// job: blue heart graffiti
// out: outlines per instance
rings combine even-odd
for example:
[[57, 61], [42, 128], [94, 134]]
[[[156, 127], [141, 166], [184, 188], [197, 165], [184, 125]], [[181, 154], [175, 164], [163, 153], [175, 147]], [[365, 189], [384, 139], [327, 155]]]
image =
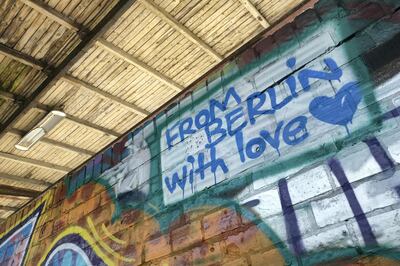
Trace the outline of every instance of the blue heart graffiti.
[[310, 113], [316, 118], [326, 123], [336, 125], [340, 125], [345, 127], [348, 134], [350, 135], [350, 132], [348, 128], [348, 124], [352, 123], [354, 115], [357, 110], [357, 108], [362, 99], [360, 89], [356, 82], [351, 82], [344, 85], [337, 93], [334, 97], [329, 97], [325, 96], [317, 97], [310, 102], [309, 109]]

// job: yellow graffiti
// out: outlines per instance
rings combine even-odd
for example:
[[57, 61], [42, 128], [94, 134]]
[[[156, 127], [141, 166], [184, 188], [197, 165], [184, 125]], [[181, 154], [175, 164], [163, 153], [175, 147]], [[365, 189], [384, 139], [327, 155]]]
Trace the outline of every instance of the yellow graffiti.
[[58, 235], [53, 241], [50, 246], [44, 254], [45, 254], [41, 259], [39, 263], [39, 266], [43, 264], [46, 258], [47, 254], [49, 254], [58, 241], [67, 236], [72, 234], [76, 234], [80, 236], [90, 245], [91, 245], [91, 248], [95, 251], [96, 255], [102, 259], [104, 263], [110, 266], [114, 266], [116, 264], [115, 263], [111, 261], [95, 243], [96, 242], [87, 231], [87, 230], [81, 227], [77, 226], [71, 226]]
[[105, 235], [113, 241], [118, 244], [125, 245], [126, 243], [126, 241], [119, 239], [116, 237], [110, 232], [109, 232], [104, 223], [102, 225], [102, 230]]
[[103, 249], [113, 256], [122, 261], [127, 262], [135, 262], [135, 259], [133, 258], [129, 258], [122, 256], [116, 252], [102, 240], [97, 231], [91, 218], [89, 217], [87, 217], [87, 223], [95, 239], [100, 245]]
[[[41, 212], [43, 214], [47, 206], [47, 203], [50, 197], [49, 193], [47, 193], [36, 203], [34, 208], [32, 208], [32, 210], [25, 215], [16, 220], [13, 225], [8, 228], [2, 233], [0, 233], [0, 238], [1, 238], [8, 233], [23, 221], [25, 220], [31, 215], [43, 204], [44, 204], [43, 208]], [[39, 224], [40, 219], [42, 215], [40, 215], [36, 223]]]

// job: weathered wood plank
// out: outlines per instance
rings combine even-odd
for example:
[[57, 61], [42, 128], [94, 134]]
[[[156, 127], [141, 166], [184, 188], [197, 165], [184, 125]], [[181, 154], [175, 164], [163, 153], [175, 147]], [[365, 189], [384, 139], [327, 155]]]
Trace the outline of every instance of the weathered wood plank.
[[41, 70], [47, 66], [42, 62], [28, 55], [24, 54], [9, 47], [1, 43], [0, 44], [0, 53], [1, 53], [19, 62], [32, 67], [36, 69]]
[[250, 0], [239, 0], [242, 4], [257, 21], [265, 28], [269, 28], [271, 24], [267, 21], [267, 20], [254, 5]]
[[0, 152], [0, 158], [13, 161], [20, 163], [26, 164], [31, 166], [43, 168], [59, 172], [66, 173], [67, 173], [74, 170], [63, 166], [56, 165], [51, 163], [44, 162], [28, 158], [23, 157], [8, 153]]
[[21, 1], [26, 5], [50, 18], [58, 23], [63, 26], [69, 29], [77, 32], [80, 30], [80, 26], [71, 19], [69, 17], [65, 16], [62, 14], [53, 9], [41, 1], [35, 0], [19, 0]]

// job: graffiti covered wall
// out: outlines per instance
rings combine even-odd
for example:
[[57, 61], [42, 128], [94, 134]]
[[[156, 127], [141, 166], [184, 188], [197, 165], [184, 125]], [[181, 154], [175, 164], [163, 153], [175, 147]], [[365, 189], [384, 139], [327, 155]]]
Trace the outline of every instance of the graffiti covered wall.
[[3, 225], [0, 246], [0, 265], [301, 265], [400, 265], [400, 136], [400, 2], [395, 0], [375, 1], [321, 0], [315, 6], [270, 36], [266, 36], [234, 59], [210, 75], [191, 93], [102, 153], [12, 217]]

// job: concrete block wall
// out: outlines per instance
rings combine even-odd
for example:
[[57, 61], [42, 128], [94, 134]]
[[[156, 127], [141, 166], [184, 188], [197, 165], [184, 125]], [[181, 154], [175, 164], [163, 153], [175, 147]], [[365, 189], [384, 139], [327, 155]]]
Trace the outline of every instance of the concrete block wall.
[[7, 220], [0, 229], [0, 265], [400, 265], [400, 135], [399, 131], [400, 99], [400, 1], [321, 0], [314, 6], [272, 34], [267, 34], [197, 84], [192, 91], [167, 108], [155, 118], [133, 131]]

